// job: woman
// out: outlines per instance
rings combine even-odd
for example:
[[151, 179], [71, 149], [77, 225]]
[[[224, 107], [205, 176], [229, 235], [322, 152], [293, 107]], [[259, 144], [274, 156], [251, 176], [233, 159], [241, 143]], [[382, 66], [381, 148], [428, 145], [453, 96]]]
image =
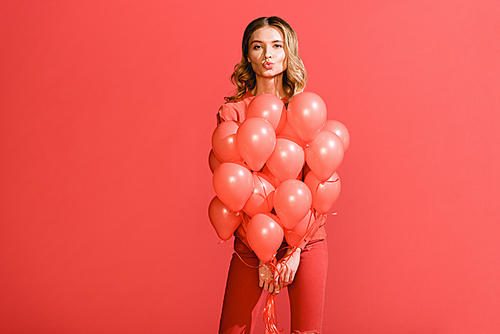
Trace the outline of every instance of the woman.
[[[261, 313], [261, 305], [267, 291], [276, 295], [286, 286], [290, 297], [291, 315], [291, 333], [320, 333], [322, 327], [324, 296], [328, 259], [324, 225], [326, 220], [325, 216], [319, 216], [314, 223], [314, 227], [297, 249], [291, 248], [285, 242], [281, 248], [285, 250], [278, 253], [279, 262], [274, 270], [260, 262], [246, 240], [247, 219], [240, 225], [235, 233], [234, 247], [239, 256], [233, 254], [228, 276], [219, 330], [220, 333], [252, 333], [257, 319]], [[298, 44], [296, 35], [291, 26], [279, 17], [261, 17], [251, 22], [245, 30], [242, 43], [242, 60], [236, 66], [231, 78], [237, 89], [236, 95], [226, 98], [226, 103], [220, 108], [217, 122], [230, 121], [244, 122], [247, 106], [254, 97], [263, 94], [272, 94], [282, 99], [285, 104], [295, 95], [303, 91], [307, 78], [306, 72], [302, 62], [298, 55]]]

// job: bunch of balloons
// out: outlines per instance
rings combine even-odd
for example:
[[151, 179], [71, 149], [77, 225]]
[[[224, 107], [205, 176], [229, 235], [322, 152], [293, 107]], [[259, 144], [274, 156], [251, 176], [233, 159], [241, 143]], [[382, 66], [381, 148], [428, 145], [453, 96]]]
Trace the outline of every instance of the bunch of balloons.
[[248, 104], [246, 119], [240, 124], [234, 121], [222, 121], [212, 134], [212, 149], [209, 156], [209, 162], [213, 175], [213, 186], [216, 194], [209, 206], [209, 218], [219, 237], [227, 241], [238, 227], [244, 216], [250, 217], [246, 232], [248, 243], [261, 261], [267, 262], [272, 259], [285, 237], [289, 245], [298, 246], [305, 236], [311, 223], [315, 218], [315, 213], [326, 214], [339, 196], [341, 186], [339, 177], [336, 171], [342, 161], [350, 140], [347, 128], [340, 122], [333, 120], [327, 120], [327, 110], [324, 101], [316, 94], [309, 92], [303, 92], [292, 98], [288, 105], [288, 111], [278, 97], [265, 94], [256, 97]]

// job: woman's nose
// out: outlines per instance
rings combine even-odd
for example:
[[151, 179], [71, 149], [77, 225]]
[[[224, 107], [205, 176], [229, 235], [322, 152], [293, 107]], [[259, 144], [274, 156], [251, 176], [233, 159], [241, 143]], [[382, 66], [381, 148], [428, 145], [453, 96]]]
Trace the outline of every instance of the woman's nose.
[[272, 56], [272, 50], [270, 48], [266, 48], [265, 53], [265, 59], [272, 58], [273, 54]]

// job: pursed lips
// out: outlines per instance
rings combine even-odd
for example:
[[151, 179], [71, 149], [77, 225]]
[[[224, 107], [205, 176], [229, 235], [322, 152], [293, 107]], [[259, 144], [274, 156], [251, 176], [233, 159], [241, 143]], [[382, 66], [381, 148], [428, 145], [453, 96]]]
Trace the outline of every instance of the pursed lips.
[[267, 60], [266, 60], [263, 62], [263, 66], [267, 69], [272, 69], [274, 64], [271, 62]]

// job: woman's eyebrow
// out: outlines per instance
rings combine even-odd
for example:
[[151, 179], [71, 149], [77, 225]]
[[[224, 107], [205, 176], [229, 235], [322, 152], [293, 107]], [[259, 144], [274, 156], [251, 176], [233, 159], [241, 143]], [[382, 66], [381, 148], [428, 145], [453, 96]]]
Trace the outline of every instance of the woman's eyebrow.
[[[255, 40], [251, 42], [251, 44], [256, 43], [265, 43], [259, 40]], [[275, 40], [270, 43], [276, 43], [278, 42], [283, 43], [283, 41], [281, 40]]]

